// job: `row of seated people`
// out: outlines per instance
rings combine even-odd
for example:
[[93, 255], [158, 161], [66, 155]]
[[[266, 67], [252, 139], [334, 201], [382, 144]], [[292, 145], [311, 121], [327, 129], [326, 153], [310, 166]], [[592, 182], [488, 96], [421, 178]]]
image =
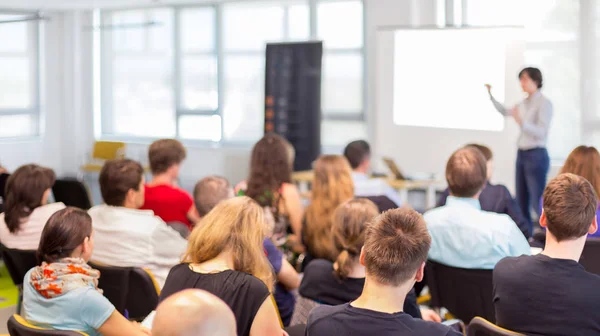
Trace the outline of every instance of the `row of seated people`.
[[[334, 213], [338, 207], [352, 199], [355, 190], [348, 160], [338, 156], [322, 156], [316, 163], [311, 203], [304, 216], [297, 190], [290, 182], [291, 164], [291, 146], [278, 136], [268, 135], [253, 148], [250, 177], [239, 193], [245, 193], [266, 209], [269, 236], [275, 239], [263, 239], [262, 244], [276, 272], [278, 282], [275, 291], [279, 311], [287, 325], [293, 313], [294, 301], [290, 291], [298, 286], [298, 276], [278, 248], [301, 249], [313, 259], [328, 260], [332, 269], [340, 266], [333, 266], [339, 255], [348, 253], [331, 237], [331, 229], [335, 224]], [[137, 210], [146, 204], [144, 195], [143, 170], [139, 164], [129, 160], [108, 161], [100, 175], [101, 191], [106, 204], [90, 210], [93, 220], [97, 248], [92, 259], [109, 265], [149, 267], [162, 285], [170, 268], [178, 263], [187, 243], [150, 211]], [[433, 239], [432, 250], [428, 257], [434, 260], [436, 251], [446, 249], [453, 252], [456, 260], [469, 254], [465, 260], [479, 260], [490, 269], [502, 257], [530, 253], [524, 248], [524, 235], [512, 234], [519, 229], [507, 216], [496, 216], [478, 211], [476, 199], [486, 182], [486, 160], [478, 149], [469, 147], [456, 152], [448, 162], [447, 177], [452, 196], [450, 204], [425, 215]], [[32, 166], [28, 168], [49, 181], [39, 186], [19, 189], [16, 180], [35, 181], [35, 176], [21, 179], [21, 168], [14, 173], [7, 187], [7, 204], [13, 191], [22, 190], [13, 200], [27, 200], [31, 189], [41, 190], [32, 202], [23, 207], [17, 223], [23, 228], [35, 228], [30, 222], [40, 205], [46, 203], [54, 175], [41, 167]], [[476, 240], [490, 233], [500, 236], [507, 232], [514, 238], [477, 244], [477, 249], [487, 244], [492, 246], [473, 254], [461, 244], [451, 244], [454, 239], [444, 231], [444, 226], [461, 226], [464, 222], [467, 227], [463, 232], [463, 241], [470, 233]], [[202, 188], [202, 182], [195, 189], [196, 206], [191, 210], [186, 205], [179, 208], [180, 218], [196, 211], [204, 215], [219, 201], [215, 194], [231, 195], [231, 190], [225, 187], [220, 194], [210, 187]], [[179, 194], [186, 194], [174, 185], [181, 161], [186, 151], [171, 139], [157, 142], [170, 142], [175, 145], [169, 150], [170, 156], [163, 154], [172, 163], [164, 164], [172, 182], [166, 186]], [[28, 230], [20, 230], [18, 225], [16, 230], [0, 238], [8, 247], [24, 238], [37, 244]], [[463, 213], [465, 204], [472, 204], [471, 212], [463, 217], [467, 220], [450, 220]], [[469, 227], [478, 220], [494, 222], [486, 232], [487, 226]], [[278, 246], [287, 225], [291, 232], [283, 246]], [[212, 187], [227, 183], [221, 179], [212, 178]], [[184, 154], [173, 155], [173, 147], [179, 147]], [[472, 165], [459, 165], [470, 155]], [[97, 260], [96, 255], [105, 250], [105, 260]], [[252, 191], [254, 184], [266, 186], [254, 188], [263, 192]], [[311, 298], [302, 285], [300, 292]], [[451, 265], [453, 260], [438, 260]], [[323, 299], [315, 298], [317, 302], [330, 303]], [[40, 219], [39, 230], [46, 224]], [[152, 168], [157, 178], [161, 173]], [[441, 239], [441, 243], [436, 240], [436, 231]], [[166, 193], [156, 193], [158, 199]], [[167, 213], [177, 207], [167, 207]], [[293, 223], [299, 219], [299, 228]], [[442, 221], [435, 229], [437, 219]], [[322, 262], [314, 265], [329, 266]], [[511, 244], [519, 247], [511, 250]], [[105, 240], [99, 243], [102, 234]], [[343, 279], [340, 272], [338, 278]]]

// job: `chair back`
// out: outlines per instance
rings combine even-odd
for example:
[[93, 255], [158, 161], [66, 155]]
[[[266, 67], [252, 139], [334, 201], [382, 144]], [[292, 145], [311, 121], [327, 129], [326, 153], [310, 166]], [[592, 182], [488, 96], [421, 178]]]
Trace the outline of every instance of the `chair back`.
[[7, 181], [10, 175], [11, 174], [6, 173], [2, 173], [1, 175], [0, 173], [0, 197], [1, 199], [5, 199], [6, 193], [6, 187]]
[[88, 264], [93, 268], [99, 270], [101, 274], [98, 285], [103, 291], [104, 296], [110, 301], [121, 314], [126, 315], [133, 320], [143, 320], [151, 311], [155, 310], [158, 304], [159, 295], [159, 291], [150, 273], [143, 269], [134, 267], [119, 267], [102, 265], [91, 262]]
[[384, 195], [379, 195], [381, 196], [373, 196], [363, 197], [371, 201], [378, 207], [380, 213], [388, 210], [397, 208], [399, 206], [391, 200], [391, 199]]
[[121, 159], [125, 157], [125, 153], [126, 145], [124, 142], [100, 141], [95, 141], [92, 154], [92, 159], [99, 160], [106, 160]]
[[47, 336], [51, 335], [58, 336], [88, 336], [85, 333], [77, 331], [65, 331], [61, 330], [47, 329], [36, 326], [29, 323], [23, 318], [19, 315], [15, 314], [8, 319], [7, 325], [8, 331], [10, 336]]
[[523, 334], [517, 333], [500, 327], [491, 322], [490, 322], [483, 318], [479, 317], [474, 317], [469, 324], [467, 328], [467, 336], [524, 336]]
[[67, 206], [73, 206], [85, 210], [91, 209], [91, 198], [87, 186], [83, 182], [73, 178], [64, 178], [62, 179], [57, 179], [52, 189], [55, 201], [64, 203]]
[[600, 238], [587, 238], [581, 257], [579, 261], [581, 265], [583, 265], [586, 271], [595, 274], [600, 275]]
[[23, 284], [25, 274], [34, 267], [39, 265], [37, 258], [37, 251], [33, 250], [21, 250], [8, 248], [1, 244], [0, 245], [0, 253], [12, 280], [15, 285], [19, 286]]
[[299, 295], [296, 302], [294, 312], [291, 321], [290, 326], [299, 325], [297, 324], [302, 324], [306, 325], [310, 312], [315, 308], [321, 306], [321, 304], [311, 299], [309, 299]]
[[451, 267], [429, 260], [426, 266], [426, 277], [431, 295], [431, 303], [433, 307], [438, 308], [444, 307], [448, 309], [451, 314], [463, 321], [469, 321], [476, 316], [481, 316], [491, 321], [495, 321], [495, 312], [493, 302], [493, 289], [492, 270], [466, 269]]

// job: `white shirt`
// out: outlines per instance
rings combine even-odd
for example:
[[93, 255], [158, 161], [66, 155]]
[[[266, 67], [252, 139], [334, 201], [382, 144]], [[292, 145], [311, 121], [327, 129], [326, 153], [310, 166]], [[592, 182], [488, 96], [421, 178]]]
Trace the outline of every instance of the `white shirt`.
[[352, 172], [352, 177], [354, 185], [354, 192], [355, 196], [359, 197], [380, 196], [385, 196], [388, 198], [398, 206], [402, 206], [402, 202], [398, 192], [391, 187], [384, 179], [376, 178], [371, 178], [366, 174], [358, 172]]
[[170, 227], [150, 210], [129, 209], [124, 207], [116, 207], [105, 205], [98, 205], [89, 210], [94, 230], [94, 249], [91, 261], [118, 267], [137, 267], [149, 269], [153, 274], [160, 287], [162, 288], [170, 269], [180, 262], [188, 242], [178, 233]]
[[34, 209], [30, 216], [22, 220], [19, 231], [15, 233], [11, 233], [8, 228], [5, 221], [5, 213], [0, 214], [0, 241], [6, 248], [25, 250], [37, 250], [40, 240], [42, 231], [48, 220], [54, 213], [65, 208], [64, 203], [53, 203], [41, 206]]

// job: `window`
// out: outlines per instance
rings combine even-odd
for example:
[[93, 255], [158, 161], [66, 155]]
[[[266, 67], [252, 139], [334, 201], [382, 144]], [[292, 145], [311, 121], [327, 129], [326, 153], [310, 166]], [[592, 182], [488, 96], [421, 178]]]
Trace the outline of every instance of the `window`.
[[[150, 138], [171, 137], [193, 140], [229, 143], [251, 143], [259, 139], [263, 132], [265, 45], [270, 42], [323, 39], [324, 43], [322, 102], [324, 124], [323, 141], [323, 145], [343, 145], [350, 139], [366, 137], [366, 126], [364, 122], [365, 101], [364, 38], [363, 5], [361, 0], [287, 0], [283, 1], [237, 1], [208, 6], [189, 6], [107, 11], [102, 11], [100, 16], [101, 46], [101, 103], [102, 135], [108, 136]], [[344, 129], [353, 129], [351, 135]]]
[[38, 28], [38, 21], [33, 20], [27, 21], [18, 21], [27, 17], [28, 13], [0, 13], [0, 24], [0, 71], [2, 78], [0, 85], [0, 138], [13, 138], [34, 136], [39, 134], [39, 89], [38, 85], [39, 79], [38, 71], [39, 67], [38, 42], [39, 35]]
[[525, 56], [526, 65], [539, 67], [544, 76], [544, 93], [552, 100], [554, 112], [548, 144], [550, 154], [553, 159], [565, 159], [572, 149], [590, 137], [582, 127], [585, 115], [582, 107], [587, 103], [582, 98], [581, 83], [585, 68], [580, 62], [580, 55], [587, 47], [580, 38], [580, 22], [580, 17], [585, 11], [579, 6], [587, 1], [561, 0], [499, 0], [489, 1], [467, 0], [467, 23], [474, 26], [505, 25], [521, 25], [525, 27], [525, 39], [526, 43]]

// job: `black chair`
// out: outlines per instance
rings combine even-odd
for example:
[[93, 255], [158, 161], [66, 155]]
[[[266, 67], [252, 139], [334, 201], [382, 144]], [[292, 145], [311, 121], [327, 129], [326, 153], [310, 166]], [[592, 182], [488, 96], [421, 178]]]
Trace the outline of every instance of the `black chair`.
[[0, 173], [0, 213], [4, 212], [4, 204], [6, 197], [5, 198], [6, 192], [6, 185], [8, 178], [11, 175], [6, 173], [2, 173], [1, 175]]
[[480, 317], [474, 317], [469, 324], [467, 331], [467, 336], [525, 336], [522, 334], [518, 333], [502, 328], [487, 320]]
[[8, 248], [1, 244], [0, 245], [0, 253], [3, 259], [13, 283], [17, 286], [19, 292], [18, 296], [17, 313], [20, 313], [22, 298], [22, 287], [25, 274], [34, 267], [39, 264], [37, 258], [35, 250], [21, 250]]
[[378, 207], [380, 213], [388, 210], [397, 208], [399, 206], [386, 196], [382, 195], [380, 196], [375, 196], [361, 197], [367, 199], [371, 201]]
[[87, 334], [79, 331], [66, 331], [42, 328], [29, 323], [23, 318], [19, 315], [15, 314], [10, 317], [7, 323], [8, 333], [9, 331], [10, 336], [83, 336], [81, 335], [87, 336]]
[[586, 271], [595, 274], [600, 275], [600, 238], [587, 238], [581, 257], [579, 261], [581, 265], [583, 265]]
[[431, 305], [436, 308], [446, 307], [451, 314], [463, 321], [470, 321], [476, 316], [481, 316], [490, 321], [495, 322], [495, 312], [493, 302], [493, 289], [492, 270], [466, 269], [450, 267], [433, 261], [428, 261], [426, 266], [427, 282], [431, 295]]
[[306, 324], [300, 324], [288, 327], [287, 326], [284, 330], [288, 333], [289, 336], [304, 336], [306, 332]]
[[105, 296], [115, 307], [120, 313], [132, 320], [141, 321], [152, 311], [157, 307], [160, 291], [151, 273], [141, 268], [131, 267], [118, 267], [102, 265], [90, 262], [91, 267], [100, 271], [99, 287], [103, 290]]
[[73, 178], [65, 178], [63, 179], [57, 179], [52, 189], [53, 196], [56, 202], [61, 202], [68, 206], [72, 206], [87, 210], [92, 207], [90, 195], [87, 187], [83, 182]]

